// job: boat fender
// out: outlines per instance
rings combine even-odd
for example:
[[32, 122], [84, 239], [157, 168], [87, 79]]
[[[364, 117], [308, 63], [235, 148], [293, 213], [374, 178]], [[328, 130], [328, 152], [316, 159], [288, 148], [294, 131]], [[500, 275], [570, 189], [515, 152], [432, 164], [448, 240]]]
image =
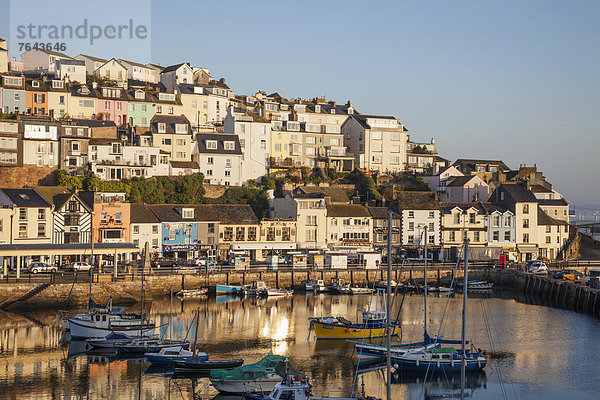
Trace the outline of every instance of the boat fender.
[[419, 360], [416, 360], [416, 365], [418, 368], [420, 363]]
[[396, 369], [400, 368], [398, 367], [400, 366], [396, 363], [392, 366]]
[[437, 364], [437, 368], [440, 368], [440, 363], [438, 360]]
[[348, 327], [346, 330], [347, 333], [350, 333], [351, 331], [350, 327], [349, 329]]
[[451, 360], [451, 367], [454, 367], [454, 360]]

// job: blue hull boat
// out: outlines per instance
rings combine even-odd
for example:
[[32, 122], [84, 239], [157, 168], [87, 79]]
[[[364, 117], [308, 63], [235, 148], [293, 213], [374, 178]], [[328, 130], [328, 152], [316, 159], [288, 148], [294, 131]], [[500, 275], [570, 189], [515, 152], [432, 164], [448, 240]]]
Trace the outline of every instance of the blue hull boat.
[[150, 353], [157, 353], [164, 349], [171, 348], [180, 348], [186, 350], [189, 348], [189, 342], [177, 341], [165, 341], [167, 342], [159, 341], [146, 341], [143, 340], [139, 341], [133, 341], [127, 344], [115, 346], [115, 350], [119, 353], [141, 354]]
[[[182, 361], [187, 362], [191, 361], [194, 357], [192, 352], [182, 348], [178, 347], [172, 347], [163, 349], [158, 352], [146, 353], [145, 358], [150, 362], [155, 365], [170, 365], [176, 361]], [[208, 361], [209, 357], [209, 354], [204, 352], [196, 352], [196, 359], [200, 361]]]
[[[392, 357], [392, 363], [395, 368], [399, 370], [430, 372], [461, 372], [462, 354], [456, 349], [451, 347], [449, 348], [437, 348], [429, 350], [420, 350], [406, 353], [404, 356], [396, 357]], [[486, 351], [478, 351], [476, 352], [466, 351], [466, 360], [465, 371], [475, 371], [483, 369], [487, 363]]]
[[219, 295], [227, 295], [238, 294], [242, 292], [243, 286], [229, 285], [216, 285], [216, 294]]

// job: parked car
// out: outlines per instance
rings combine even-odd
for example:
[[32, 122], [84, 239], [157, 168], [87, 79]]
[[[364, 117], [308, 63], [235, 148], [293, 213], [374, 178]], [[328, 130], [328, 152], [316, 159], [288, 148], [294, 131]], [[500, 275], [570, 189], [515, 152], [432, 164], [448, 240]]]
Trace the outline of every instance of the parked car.
[[553, 278], [557, 279], [574, 280], [578, 280], [584, 276], [584, 274], [576, 270], [570, 269], [566, 269], [555, 272], [553, 275]]
[[57, 271], [57, 267], [54, 265], [50, 265], [46, 263], [40, 262], [33, 262], [28, 268], [28, 272], [31, 273], [35, 274], [40, 273], [54, 273]]
[[176, 260], [169, 258], [164, 257], [160, 257], [151, 261], [151, 266], [155, 268], [166, 267], [175, 267], [177, 264]]
[[534, 260], [528, 262], [525, 267], [528, 272], [535, 274], [547, 274], [548, 270], [547, 266], [543, 261], [539, 260]]
[[69, 268], [73, 271], [88, 271], [91, 269], [91, 265], [86, 262], [75, 262], [71, 264]]

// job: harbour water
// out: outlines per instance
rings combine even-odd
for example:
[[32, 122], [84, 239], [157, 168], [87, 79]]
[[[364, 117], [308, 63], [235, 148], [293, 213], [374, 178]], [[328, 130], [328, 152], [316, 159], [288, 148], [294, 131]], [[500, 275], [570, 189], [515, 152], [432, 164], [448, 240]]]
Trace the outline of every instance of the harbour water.
[[[490, 360], [484, 372], [467, 377], [467, 395], [477, 399], [598, 399], [600, 347], [598, 343], [599, 321], [585, 315], [533, 304], [508, 292], [469, 298], [468, 336], [475, 346], [489, 350]], [[276, 300], [227, 297], [191, 300], [174, 299], [173, 325], [174, 337], [185, 337], [196, 310], [200, 309], [200, 349], [209, 352], [211, 359], [243, 358], [248, 363], [255, 362], [269, 351], [289, 357], [293, 365], [310, 376], [314, 395], [349, 395], [354, 382], [369, 395], [385, 398], [385, 371], [358, 372], [352, 345], [342, 341], [316, 341], [309, 331], [308, 317], [324, 315], [341, 315], [354, 320], [371, 296], [297, 295]], [[193, 391], [199, 399], [230, 398], [218, 396], [207, 378], [189, 379], [170, 379], [148, 370], [148, 363], [140, 359], [112, 360], [102, 356], [86, 355], [83, 342], [70, 342], [60, 326], [58, 313], [34, 312], [26, 314], [0, 313], [0, 398], [12, 399], [191, 399]], [[395, 373], [392, 383], [393, 399], [452, 398], [459, 393], [460, 377], [448, 375], [428, 377]], [[403, 341], [421, 340], [423, 326], [423, 297], [413, 294], [405, 299], [400, 315]], [[460, 338], [462, 296], [450, 297], [441, 332], [446, 338]], [[429, 334], [437, 333], [447, 297], [429, 296]], [[170, 299], [152, 300], [148, 312], [157, 325], [168, 324], [170, 317]]]

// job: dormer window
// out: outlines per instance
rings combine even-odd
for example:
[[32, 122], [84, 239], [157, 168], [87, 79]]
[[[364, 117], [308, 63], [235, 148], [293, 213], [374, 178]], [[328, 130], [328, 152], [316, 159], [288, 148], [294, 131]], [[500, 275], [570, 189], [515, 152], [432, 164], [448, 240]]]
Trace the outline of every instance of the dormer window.
[[217, 141], [215, 140], [207, 140], [206, 143], [206, 148], [209, 149], [217, 149]]
[[64, 83], [63, 81], [53, 80], [52, 83], [52, 87], [55, 88], [60, 89], [64, 88]]
[[158, 132], [161, 133], [166, 133], [166, 124], [164, 123], [160, 123], [159, 121], [158, 126]]
[[321, 111], [321, 106], [319, 105], [315, 105], [315, 111], [316, 113], [320, 113]]
[[225, 150], [234, 150], [235, 148], [235, 143], [232, 141], [226, 141], [225, 140], [224, 145]]
[[182, 208], [181, 211], [182, 218], [190, 219], [194, 218], [194, 209], [192, 208]]
[[176, 133], [181, 134], [187, 134], [188, 132], [187, 125], [185, 124], [175, 124]]
[[347, 114], [353, 114], [354, 112], [354, 111], [353, 107], [349, 107], [347, 112], [349, 113]]
[[32, 81], [32, 87], [34, 87], [38, 88], [39, 86], [39, 82], [37, 81]]
[[135, 99], [145, 99], [145, 93], [142, 91], [136, 91], [135, 95]]

